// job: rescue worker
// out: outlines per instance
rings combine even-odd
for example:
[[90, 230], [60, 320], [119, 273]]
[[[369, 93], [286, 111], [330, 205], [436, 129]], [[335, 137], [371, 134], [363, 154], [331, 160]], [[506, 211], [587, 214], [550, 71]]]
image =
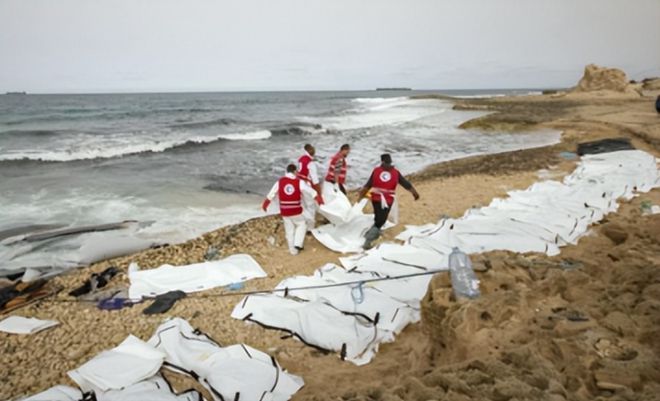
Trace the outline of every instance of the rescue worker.
[[371, 199], [374, 212], [374, 226], [365, 233], [365, 241], [364, 248], [367, 249], [371, 248], [372, 242], [379, 238], [381, 234], [381, 229], [387, 220], [395, 200], [396, 189], [399, 184], [413, 194], [415, 201], [420, 198], [419, 194], [409, 181], [392, 165], [392, 160], [390, 154], [383, 154], [381, 157], [381, 165], [375, 168], [366, 184], [361, 190], [359, 196], [363, 199], [371, 189]]
[[[323, 201], [322, 194], [316, 161], [314, 160], [315, 148], [310, 144], [305, 144], [304, 147], [305, 152], [298, 160], [298, 166], [297, 177], [311, 186], [321, 198], [319, 204], [322, 205]], [[315, 219], [317, 206], [312, 198], [310, 202], [304, 202], [304, 209], [303, 213], [307, 224], [307, 231], [311, 231], [315, 226]]]
[[336, 184], [342, 193], [346, 194], [345, 184], [348, 167], [346, 158], [350, 152], [350, 144], [344, 144], [336, 154], [331, 158], [325, 180], [327, 183]]
[[290, 163], [287, 167], [287, 173], [275, 183], [264, 201], [261, 208], [266, 211], [272, 200], [277, 196], [279, 202], [280, 212], [284, 223], [285, 235], [291, 255], [296, 255], [303, 249], [305, 236], [307, 231], [305, 219], [303, 215], [303, 202], [316, 199], [318, 203], [321, 201], [320, 197], [312, 187], [296, 176], [296, 165]]

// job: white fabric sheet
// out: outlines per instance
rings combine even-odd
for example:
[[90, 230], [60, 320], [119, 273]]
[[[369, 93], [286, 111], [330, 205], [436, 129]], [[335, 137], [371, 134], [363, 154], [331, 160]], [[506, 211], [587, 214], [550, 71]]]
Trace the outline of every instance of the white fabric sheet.
[[78, 401], [82, 399], [82, 392], [79, 390], [69, 386], [57, 385], [49, 389], [37, 394], [31, 396], [27, 398], [22, 399], [22, 401]]
[[[429, 274], [402, 279], [377, 281], [364, 284], [368, 287], [374, 288], [396, 300], [406, 304], [415, 309], [419, 309], [421, 300], [425, 295], [432, 276]], [[326, 264], [314, 272], [316, 276], [335, 283], [374, 279], [379, 278], [386, 278], [386, 275], [371, 271], [362, 271], [357, 268], [349, 272], [342, 267], [332, 264]]]
[[324, 205], [319, 206], [319, 212], [333, 224], [340, 225], [348, 223], [352, 221], [352, 219], [363, 214], [362, 211], [368, 200], [364, 199], [354, 205], [352, 205], [346, 195], [345, 195], [338, 189], [331, 185], [324, 185]]
[[60, 324], [56, 321], [50, 320], [42, 320], [34, 318], [27, 318], [19, 316], [10, 316], [0, 322], [0, 331], [13, 334], [32, 334]]
[[343, 253], [360, 252], [365, 240], [363, 236], [366, 231], [373, 226], [373, 215], [367, 215], [362, 212], [367, 203], [367, 199], [363, 199], [354, 205], [352, 205], [347, 197], [333, 185], [326, 183], [323, 187], [325, 205], [320, 206], [319, 211], [331, 223], [315, 228], [312, 232], [316, 239], [328, 248], [334, 251]]
[[344, 347], [346, 359], [358, 365], [366, 364], [372, 359], [378, 349], [379, 343], [394, 341], [392, 332], [380, 329], [364, 319], [344, 314], [332, 307], [322, 302], [315, 301], [309, 302], [299, 302], [275, 295], [255, 295], [244, 298], [233, 310], [232, 317], [237, 319], [257, 322], [265, 326], [294, 333], [307, 344], [315, 346], [325, 350], [340, 352]]
[[[194, 372], [200, 382], [210, 390], [216, 400], [233, 400], [239, 394], [241, 400], [285, 401], [291, 398], [304, 384], [302, 379], [283, 370], [273, 357], [243, 344], [222, 347], [205, 335], [194, 329], [184, 320], [176, 318], [163, 323], [147, 343], [131, 335], [117, 347], [101, 353], [78, 368], [69, 372], [71, 379], [79, 385], [83, 392], [93, 392], [98, 401], [201, 401], [203, 397], [196, 391], [187, 391], [178, 395], [173, 393], [169, 383], [158, 373], [165, 360], [168, 368], [185, 373]], [[66, 386], [57, 386], [26, 399], [30, 401], [76, 401], [82, 398], [82, 391]]]
[[196, 331], [183, 319], [176, 318], [167, 321], [160, 326], [148, 343], [167, 355], [166, 361], [176, 367], [195, 372], [200, 378], [202, 383], [210, 390], [216, 400], [222, 399], [215, 393], [220, 393], [225, 400], [233, 400], [238, 392], [242, 400], [286, 401], [304, 385], [302, 379], [283, 370], [271, 356], [243, 344], [221, 347], [210, 338]]
[[[249, 296], [235, 307], [231, 317], [258, 322], [264, 326], [294, 333], [307, 344], [334, 351], [347, 347], [347, 358], [358, 364], [367, 363], [373, 356], [381, 342], [392, 341], [394, 333], [416, 319], [415, 312], [427, 290], [431, 275], [364, 284], [363, 303], [356, 302], [352, 287], [295, 290], [296, 287], [350, 282], [448, 269], [448, 256], [454, 246], [468, 253], [477, 253], [495, 250], [507, 250], [515, 252], [541, 252], [551, 255], [557, 254], [561, 246], [576, 243], [587, 231], [590, 225], [600, 220], [607, 214], [617, 210], [619, 198], [630, 199], [638, 192], [660, 187], [660, 179], [655, 157], [640, 151], [623, 151], [583, 157], [575, 171], [561, 182], [545, 181], [536, 183], [525, 190], [511, 191], [507, 198], [493, 200], [488, 207], [468, 210], [460, 219], [442, 219], [439, 223], [408, 227], [397, 238], [407, 242], [403, 245], [383, 244], [367, 252], [340, 258], [341, 267], [329, 264], [317, 269], [313, 277], [305, 276], [291, 277], [281, 282], [278, 288], [288, 288], [288, 298], [275, 295]], [[327, 247], [338, 252], [359, 252], [364, 241], [363, 234], [373, 223], [372, 217], [361, 213], [364, 200], [356, 213], [346, 198], [334, 192], [321, 212], [333, 223], [313, 230], [315, 237]], [[369, 326], [368, 321], [345, 313], [363, 313], [371, 319], [377, 313], [391, 319], [388, 325]], [[399, 321], [392, 311], [403, 308], [408, 315]], [[307, 301], [295, 301], [291, 297]]]
[[317, 204], [315, 200], [304, 199], [303, 204], [303, 214], [306, 224], [307, 230], [311, 230], [315, 227], [316, 213], [318, 208]]
[[434, 226], [407, 227], [397, 238], [419, 249], [431, 249], [447, 255], [455, 245], [467, 253], [478, 253], [496, 250], [506, 250], [516, 252], [540, 252], [552, 255], [559, 254], [559, 247], [569, 244], [575, 244], [587, 231], [590, 225], [599, 221], [607, 214], [618, 210], [618, 198], [630, 199], [638, 192], [645, 192], [660, 186], [656, 159], [651, 155], [641, 151], [631, 150], [584, 156], [573, 173], [566, 177], [563, 182], [547, 181], [536, 183], [523, 191], [511, 191], [508, 198], [493, 200], [490, 205], [479, 209], [470, 209], [461, 219], [444, 219]]
[[[203, 399], [200, 393], [194, 390], [186, 391], [178, 395], [174, 394], [168, 382], [159, 375], [157, 375], [148, 379], [129, 386], [120, 390], [110, 390], [106, 392], [96, 391], [95, 396], [97, 401], [202, 401]], [[81, 401], [83, 397], [82, 391], [68, 386], [58, 385], [38, 394], [31, 396], [22, 401]]]
[[[408, 305], [393, 298], [373, 287], [363, 285], [361, 291], [359, 284], [316, 289], [294, 290], [298, 287], [331, 285], [335, 283], [317, 276], [296, 276], [285, 279], [277, 285], [276, 289], [293, 288], [288, 293], [288, 297], [294, 297], [309, 301], [315, 301], [324, 302], [342, 312], [349, 313], [358, 313], [377, 323], [374, 323], [380, 328], [398, 334], [409, 324], [419, 321], [419, 312]], [[277, 295], [283, 296], [284, 292], [278, 292]]]
[[148, 379], [132, 385], [120, 390], [112, 390], [105, 392], [96, 392], [96, 401], [202, 401], [201, 394], [194, 390], [184, 392], [178, 395], [174, 394], [168, 382], [159, 375], [157, 375]]
[[[320, 207], [320, 213], [332, 223], [315, 228], [312, 232], [316, 239], [328, 248], [336, 252], [346, 253], [362, 252], [365, 240], [364, 235], [374, 224], [374, 218], [373, 214], [364, 214], [363, 210], [367, 203], [367, 199], [363, 199], [354, 205], [351, 205], [349, 200], [343, 193], [339, 192], [330, 203]], [[393, 227], [392, 223], [388, 221], [382, 229], [387, 229]]]
[[244, 254], [237, 254], [218, 261], [212, 261], [177, 267], [169, 265], [164, 265], [158, 268], [149, 270], [140, 270], [136, 263], [129, 266], [128, 275], [130, 280], [129, 297], [134, 300], [138, 300], [144, 297], [154, 296], [175, 290], [179, 290], [189, 293], [245, 281], [250, 279], [266, 277], [267, 275], [256, 261], [251, 256]]
[[342, 253], [350, 253], [361, 252], [365, 241], [364, 234], [372, 227], [374, 223], [372, 215], [362, 215], [354, 218], [348, 223], [340, 225], [327, 224], [313, 229], [312, 233], [319, 242], [331, 250]]
[[166, 355], [133, 335], [129, 335], [121, 344], [110, 350], [104, 351], [78, 368], [68, 372], [72, 380], [77, 383], [84, 392], [92, 391], [101, 392], [112, 390], [118, 390], [134, 384], [153, 376], [158, 372]]
[[442, 253], [432, 250], [419, 249], [409, 245], [403, 245], [388, 243], [383, 243], [377, 247], [358, 255], [338, 258], [345, 268], [350, 270], [358, 267], [362, 271], [372, 271], [392, 276], [430, 270], [447, 269], [447, 257]]

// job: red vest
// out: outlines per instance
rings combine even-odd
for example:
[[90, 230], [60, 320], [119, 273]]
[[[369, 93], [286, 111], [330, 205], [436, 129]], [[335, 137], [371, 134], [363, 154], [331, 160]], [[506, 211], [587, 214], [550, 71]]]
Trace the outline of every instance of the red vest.
[[309, 155], [305, 154], [306, 155], [301, 156], [298, 161], [299, 163], [298, 168], [297, 177], [308, 182], [309, 183], [311, 183], [311, 180], [309, 176], [309, 164], [313, 159]]
[[293, 179], [285, 176], [278, 181], [278, 195], [280, 207], [280, 214], [285, 217], [290, 216], [295, 216], [300, 214], [303, 212], [302, 203], [302, 193], [300, 189], [300, 181], [297, 177]]
[[381, 201], [381, 197], [384, 197], [389, 207], [393, 204], [395, 194], [399, 179], [400, 174], [397, 169], [393, 168], [387, 170], [379, 166], [373, 170], [372, 177], [372, 201]]
[[343, 185], [345, 183], [347, 171], [347, 163], [345, 157], [339, 152], [332, 157], [330, 162], [328, 171], [325, 180], [331, 182], [335, 182], [335, 171], [337, 163], [341, 160], [342, 162], [342, 166], [340, 170], [339, 177], [337, 177], [336, 182]]

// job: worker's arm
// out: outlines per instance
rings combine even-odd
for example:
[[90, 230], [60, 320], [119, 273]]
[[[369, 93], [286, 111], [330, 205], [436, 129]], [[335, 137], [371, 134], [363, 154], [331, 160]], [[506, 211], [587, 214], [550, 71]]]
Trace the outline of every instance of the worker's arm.
[[317, 194], [317, 196], [320, 200], [321, 201], [317, 200], [317, 202], [320, 204], [324, 204], [321, 187], [320, 184], [316, 183], [318, 184], [313, 184], [312, 187]]
[[266, 197], [262, 204], [262, 209], [265, 213], [267, 211], [268, 207], [277, 194], [279, 189], [279, 182], [275, 182], [275, 183]]
[[373, 181], [373, 173], [372, 173], [367, 182], [362, 188], [360, 191], [359, 195], [359, 199], [360, 199], [366, 196], [366, 193], [371, 189]]
[[419, 200], [420, 196], [419, 194], [410, 182], [400, 173], [399, 172], [399, 177], [398, 184], [402, 186], [405, 189], [412, 193], [413, 196], [415, 200]]

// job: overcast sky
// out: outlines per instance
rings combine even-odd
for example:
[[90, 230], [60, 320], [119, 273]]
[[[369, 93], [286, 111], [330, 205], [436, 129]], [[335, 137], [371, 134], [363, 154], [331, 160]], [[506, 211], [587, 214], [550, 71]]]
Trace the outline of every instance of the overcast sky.
[[551, 87], [572, 85], [580, 78], [584, 65], [592, 62], [624, 69], [632, 79], [660, 74], [660, 0], [205, 0], [0, 0], [0, 91], [75, 92], [257, 90], [370, 89], [381, 86], [402, 86], [425, 89]]

